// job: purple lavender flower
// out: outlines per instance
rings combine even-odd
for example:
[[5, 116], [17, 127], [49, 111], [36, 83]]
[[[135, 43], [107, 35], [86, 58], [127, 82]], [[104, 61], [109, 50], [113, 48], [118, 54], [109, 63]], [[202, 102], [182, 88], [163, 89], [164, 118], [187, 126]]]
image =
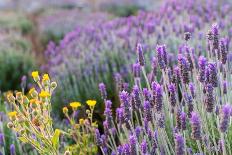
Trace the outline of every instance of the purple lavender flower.
[[143, 92], [144, 98], [145, 100], [150, 101], [151, 94], [150, 93], [148, 89], [147, 88], [143, 88]]
[[102, 146], [103, 143], [102, 142], [101, 136], [99, 130], [97, 129], [95, 129], [95, 135], [96, 143], [98, 146]]
[[176, 106], [176, 92], [175, 85], [174, 84], [170, 84], [168, 87], [168, 89], [170, 93], [169, 99], [170, 101], [171, 106], [174, 107]]
[[102, 99], [106, 99], [107, 98], [107, 94], [105, 84], [104, 83], [100, 83], [99, 86], [99, 90], [101, 94]]
[[190, 121], [191, 125], [192, 131], [191, 135], [193, 139], [197, 140], [201, 140], [202, 136], [201, 135], [201, 124], [200, 117], [196, 112], [192, 112]]
[[230, 116], [231, 110], [231, 106], [228, 104], [225, 105], [224, 104], [221, 110], [220, 117], [220, 123], [219, 128], [220, 126], [220, 131], [224, 133], [225, 132], [226, 132], [229, 126]]
[[223, 81], [223, 94], [227, 94], [227, 81]]
[[206, 82], [205, 81], [205, 71], [207, 63], [207, 59], [203, 56], [200, 56], [198, 60], [199, 69], [199, 73], [198, 80], [202, 83]]
[[165, 57], [166, 53], [164, 53], [163, 48], [163, 46], [162, 45], [158, 45], [156, 48], [157, 52], [158, 63], [161, 69], [165, 69], [166, 68]]
[[123, 150], [123, 146], [119, 145], [117, 148], [117, 151], [118, 155], [123, 155], [124, 151]]
[[105, 108], [107, 108], [111, 109], [112, 103], [110, 100], [107, 100], [105, 103]]
[[107, 125], [108, 123], [108, 127], [110, 130], [113, 126], [113, 121], [112, 112], [110, 108], [105, 108], [104, 115], [106, 119]]
[[123, 108], [117, 108], [116, 111], [116, 117], [118, 121], [118, 122], [120, 125], [124, 123], [124, 115]]
[[163, 97], [162, 92], [163, 94], [161, 86], [158, 84], [156, 85], [155, 94], [155, 99], [154, 97], [155, 104], [155, 108], [157, 112], [161, 112], [163, 106], [162, 97]]
[[186, 125], [187, 123], [186, 116], [185, 112], [181, 112], [180, 118], [181, 124], [181, 128], [182, 130], [186, 130], [187, 126]]
[[178, 85], [178, 84], [181, 80], [180, 81], [181, 77], [180, 74], [181, 76], [180, 69], [178, 66], [175, 66], [173, 70], [173, 74], [175, 74], [173, 76], [172, 83], [174, 83]]
[[141, 131], [141, 127], [139, 126], [138, 125], [135, 129], [136, 138], [139, 139]]
[[175, 151], [176, 155], [184, 155], [185, 154], [184, 139], [182, 135], [180, 134], [176, 134], [175, 137]]
[[136, 152], [136, 141], [137, 143], [136, 138], [134, 135], [131, 135], [129, 139], [130, 149], [130, 153], [132, 154], [136, 154], [137, 150]]
[[135, 78], [139, 78], [140, 77], [141, 67], [139, 63], [135, 63], [134, 65], [133, 63], [133, 74]]
[[191, 55], [192, 49], [191, 49], [187, 46], [185, 46], [185, 50], [187, 58], [189, 65], [189, 69], [192, 70], [194, 66], [193, 65], [192, 56]]
[[212, 87], [217, 87], [218, 85], [217, 69], [217, 68], [215, 63], [208, 63], [208, 65], [206, 69], [206, 83], [210, 83], [214, 86]]
[[130, 155], [130, 145], [126, 143], [126, 144], [123, 145], [123, 154], [126, 155]]
[[219, 50], [219, 38], [218, 37], [219, 33], [219, 29], [217, 28], [219, 28], [217, 24], [213, 24], [211, 29], [213, 36], [213, 49], [215, 50]]
[[213, 112], [215, 104], [215, 99], [213, 91], [214, 89], [212, 85], [213, 84], [207, 84], [206, 87], [206, 96], [205, 101], [206, 111], [209, 112]]
[[150, 114], [152, 114], [150, 102], [149, 101], [145, 101], [144, 104], [144, 116], [147, 121], [152, 121], [152, 115]]
[[158, 122], [158, 127], [163, 128], [165, 128], [165, 117], [163, 114], [159, 115], [157, 122], [158, 120], [157, 124]]
[[157, 61], [156, 57], [153, 57], [152, 60], [152, 71], [153, 75], [157, 75]]
[[0, 146], [4, 146], [4, 134], [2, 133], [0, 133]]
[[220, 41], [220, 50], [221, 60], [222, 64], [226, 64], [228, 51], [227, 50], [227, 42], [225, 38], [221, 38]]
[[195, 92], [195, 87], [193, 83], [191, 82], [190, 81], [189, 86], [190, 92], [192, 96], [192, 98], [195, 98], [196, 93]]
[[180, 131], [181, 127], [181, 110], [179, 108], [176, 113], [176, 125], [177, 129], [179, 129]]
[[136, 84], [133, 88], [132, 93], [131, 95], [135, 103], [135, 109], [137, 109], [137, 110], [141, 108], [142, 104], [141, 106], [141, 101], [140, 96], [141, 94], [138, 86]]
[[189, 82], [189, 68], [190, 70], [189, 65], [189, 63], [185, 57], [183, 55], [179, 54], [178, 59], [178, 64], [180, 69], [181, 77], [183, 81], [184, 84], [188, 84]]
[[120, 94], [120, 99], [123, 105], [124, 115], [124, 119], [126, 123], [130, 123], [129, 122], [131, 118], [131, 108], [129, 95], [126, 91], [122, 91]]
[[141, 151], [143, 155], [146, 155], [147, 151], [147, 143], [145, 139], [144, 139], [141, 144], [140, 147], [141, 147]]
[[145, 65], [145, 61], [143, 53], [142, 45], [138, 43], [137, 46], [137, 47], [138, 61], [141, 66], [144, 66]]
[[15, 149], [15, 145], [13, 144], [11, 144], [10, 147], [10, 155], [16, 155]]

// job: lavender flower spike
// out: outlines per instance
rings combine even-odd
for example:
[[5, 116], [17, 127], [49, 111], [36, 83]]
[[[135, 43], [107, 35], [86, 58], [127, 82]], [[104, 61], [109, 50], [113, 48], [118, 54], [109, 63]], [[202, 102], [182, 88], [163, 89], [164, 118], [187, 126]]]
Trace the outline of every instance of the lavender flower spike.
[[200, 56], [198, 60], [199, 70], [198, 80], [202, 83], [204, 83], [205, 79], [205, 71], [207, 63], [207, 60], [204, 56]]
[[160, 67], [160, 69], [165, 69], [166, 65], [165, 63], [163, 50], [163, 46], [158, 45], [156, 49], [157, 53], [158, 63]]
[[225, 132], [226, 132], [229, 126], [230, 116], [231, 110], [231, 106], [228, 104], [227, 104], [223, 106], [221, 110], [220, 117], [220, 131], [224, 133]]
[[132, 154], [136, 154], [137, 150], [136, 152], [136, 137], [133, 135], [131, 135], [129, 139], [130, 149], [130, 153]]
[[184, 139], [182, 135], [180, 134], [176, 134], [175, 137], [175, 151], [176, 155], [184, 155], [185, 154]]
[[181, 76], [182, 79], [184, 84], [188, 84], [190, 80], [189, 79], [189, 68], [190, 70], [189, 61], [188, 63], [187, 58], [180, 54], [178, 57], [178, 64], [180, 68]]
[[209, 112], [213, 112], [214, 109], [215, 99], [213, 92], [214, 88], [213, 88], [212, 84], [207, 84], [206, 87], [206, 96], [205, 101], [206, 111]]
[[142, 45], [138, 43], [137, 46], [137, 47], [138, 61], [141, 66], [144, 66], [145, 65], [145, 61], [143, 53]]
[[146, 140], [143, 140], [141, 144], [141, 149], [142, 155], [146, 155], [147, 151], [147, 144]]
[[100, 146], [103, 144], [102, 141], [100, 133], [98, 129], [95, 129], [95, 133], [96, 143], [99, 147]]
[[139, 63], [135, 63], [134, 65], [133, 63], [133, 74], [135, 78], [139, 78], [141, 73], [141, 67]]
[[13, 144], [11, 144], [10, 147], [10, 155], [16, 155], [15, 149], [15, 145]]
[[170, 93], [170, 97], [169, 98], [171, 106], [174, 107], [176, 106], [176, 89], [174, 84], [170, 84], [168, 87], [168, 89]]
[[104, 83], [100, 83], [99, 86], [99, 90], [101, 94], [102, 99], [106, 99], [107, 98], [107, 94], [105, 84]]
[[151, 106], [149, 101], [145, 101], [144, 104], [144, 116], [147, 121], [152, 121], [152, 117], [151, 112], [152, 114], [151, 110]]
[[192, 112], [191, 115], [192, 115], [190, 120], [192, 131], [191, 135], [193, 139], [198, 140], [200, 140], [202, 138], [201, 133], [201, 124], [200, 117], [196, 112]]
[[161, 112], [163, 106], [162, 99], [163, 95], [161, 94], [163, 93], [162, 90], [161, 86], [158, 84], [156, 85], [155, 96], [155, 108], [157, 112]]

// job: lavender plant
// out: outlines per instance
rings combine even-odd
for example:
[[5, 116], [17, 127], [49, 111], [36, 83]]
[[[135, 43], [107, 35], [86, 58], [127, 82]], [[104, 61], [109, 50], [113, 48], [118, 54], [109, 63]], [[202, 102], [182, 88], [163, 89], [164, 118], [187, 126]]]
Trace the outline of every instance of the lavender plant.
[[[147, 62], [142, 59], [144, 57], [143, 52], [139, 50], [138, 59], [138, 64], [142, 69], [143, 74], [137, 74], [134, 78], [134, 85], [131, 91], [127, 89], [123, 88], [118, 92], [120, 100], [120, 105], [116, 110], [116, 118], [112, 119], [113, 114], [111, 109], [108, 105], [109, 101], [104, 95], [105, 111], [104, 133], [101, 135], [97, 128], [94, 135], [103, 154], [116, 154], [121, 155], [140, 154], [144, 155], [149, 154], [175, 154], [179, 155], [190, 154], [224, 154], [222, 155], [232, 154], [231, 145], [231, 98], [229, 94], [231, 91], [231, 68], [230, 70], [231, 63], [229, 49], [229, 41], [226, 37], [221, 39], [221, 32], [217, 24], [214, 24], [207, 33], [206, 47], [204, 56], [191, 51], [195, 49], [189, 44], [192, 40], [185, 36], [185, 42], [184, 51], [179, 52], [174, 62], [166, 58], [167, 52], [165, 46], [157, 46], [156, 53], [158, 67], [161, 74], [160, 79], [157, 75], [153, 75], [153, 80], [149, 82], [147, 70], [142, 67]], [[144, 80], [147, 82], [145, 88], [140, 84]], [[140, 50], [140, 44], [137, 46]], [[219, 41], [223, 40], [223, 43]]]
[[[203, 34], [208, 28], [208, 24], [217, 21], [222, 29], [227, 31], [219, 32], [222, 34], [229, 32], [228, 38], [231, 38], [231, 32], [229, 23], [231, 16], [231, 5], [226, 1], [221, 2], [217, 1], [212, 2], [207, 0], [186, 1], [179, 0], [173, 1], [166, 1], [162, 2], [160, 9], [149, 13], [141, 12], [136, 16], [132, 16], [125, 18], [120, 18], [94, 25], [90, 24], [84, 27], [78, 27], [69, 33], [62, 39], [58, 46], [51, 42], [46, 51], [48, 62], [44, 67], [60, 83], [60, 87], [57, 89], [56, 98], [58, 101], [66, 99], [63, 104], [77, 99], [83, 101], [94, 96], [98, 97], [97, 90], [98, 88], [97, 83], [103, 82], [111, 88], [107, 90], [111, 98], [116, 94], [114, 86], [112, 82], [115, 72], [120, 73], [122, 78], [126, 80], [127, 83], [131, 83], [131, 77], [130, 73], [132, 66], [132, 62], [135, 58], [135, 48], [137, 43], [141, 43], [145, 56], [146, 64], [141, 68], [151, 69], [150, 61], [154, 55], [152, 51], [155, 47], [156, 43], [166, 44], [167, 55], [168, 63], [175, 61], [173, 55], [177, 54], [178, 49], [182, 54], [185, 50], [185, 45], [182, 41], [183, 37], [187, 41], [192, 37], [192, 41], [188, 43], [191, 47], [185, 57], [180, 60], [180, 64], [183, 68], [176, 69], [183, 69], [189, 66], [184, 62], [191, 60], [191, 52], [197, 51], [200, 55], [204, 53], [206, 46], [203, 42], [204, 38]], [[215, 39], [215, 44], [217, 41], [222, 49], [224, 41]], [[59, 108], [55, 103], [54, 107], [57, 112]], [[181, 71], [182, 76], [189, 73]], [[191, 62], [189, 68], [194, 68]], [[149, 76], [148, 80], [153, 78], [153, 76]], [[153, 66], [155, 72], [157, 67]], [[118, 99], [113, 98], [113, 102]]]

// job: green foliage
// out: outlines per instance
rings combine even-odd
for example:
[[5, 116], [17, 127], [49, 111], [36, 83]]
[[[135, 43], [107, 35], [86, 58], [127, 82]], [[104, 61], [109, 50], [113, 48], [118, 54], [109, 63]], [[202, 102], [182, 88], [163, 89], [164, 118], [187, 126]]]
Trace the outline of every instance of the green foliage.
[[3, 91], [18, 89], [20, 88], [20, 83], [22, 75], [26, 75], [31, 71], [36, 68], [36, 66], [34, 58], [29, 51], [30, 47], [28, 43], [28, 42], [19, 39], [9, 40], [7, 39], [6, 43], [2, 42], [2, 47], [0, 44], [0, 71], [1, 69], [0, 76], [0, 90]]

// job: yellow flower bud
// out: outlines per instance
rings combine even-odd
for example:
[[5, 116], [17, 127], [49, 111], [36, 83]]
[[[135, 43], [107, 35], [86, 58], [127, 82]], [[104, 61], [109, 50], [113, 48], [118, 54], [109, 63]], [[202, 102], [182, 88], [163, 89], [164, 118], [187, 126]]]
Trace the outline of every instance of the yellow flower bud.
[[57, 83], [55, 82], [51, 82], [51, 89], [53, 89], [53, 90], [57, 87]]
[[17, 92], [16, 95], [16, 100], [21, 103], [23, 98], [22, 92]]
[[31, 74], [35, 82], [38, 82], [40, 80], [39, 73], [38, 71], [33, 71], [32, 74]]
[[9, 112], [8, 115], [8, 116], [10, 119], [12, 121], [16, 120], [17, 112], [15, 111], [11, 111], [13, 112]]
[[13, 128], [14, 126], [15, 125], [11, 122], [8, 122], [7, 125], [8, 128]]
[[9, 93], [7, 96], [8, 101], [11, 103], [15, 103], [15, 96], [14, 98], [13, 93]]
[[50, 79], [48, 74], [44, 74], [42, 80], [42, 84], [46, 87], [47, 85], [48, 87], [50, 83]]
[[31, 97], [36, 98], [38, 97], [38, 92], [34, 89], [36, 88], [31, 88], [29, 92], [29, 95], [30, 93]]
[[85, 120], [81, 118], [80, 120], [79, 118], [79, 124], [82, 125], [83, 125]]
[[25, 96], [23, 96], [23, 103], [24, 105], [28, 105], [29, 103], [29, 99]]
[[49, 92], [42, 90], [39, 95], [42, 99], [49, 98], [51, 96]]
[[68, 113], [68, 108], [67, 107], [63, 107], [63, 113], [66, 114]]

